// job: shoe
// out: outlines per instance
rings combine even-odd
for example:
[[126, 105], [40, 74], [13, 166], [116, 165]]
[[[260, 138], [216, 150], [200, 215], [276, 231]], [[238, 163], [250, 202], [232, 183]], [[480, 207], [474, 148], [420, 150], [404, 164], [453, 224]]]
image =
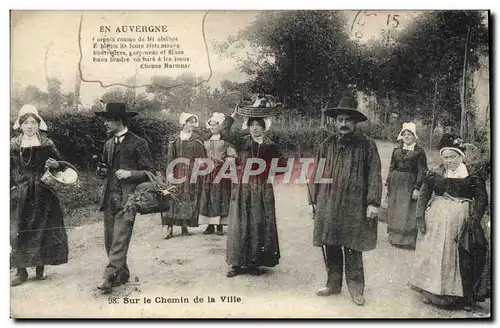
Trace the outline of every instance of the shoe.
[[10, 285], [13, 287], [16, 286], [23, 284], [28, 278], [28, 273], [26, 268], [18, 268], [14, 279], [12, 280]]
[[169, 239], [173, 237], [173, 227], [169, 226], [166, 228], [168, 229], [167, 232], [168, 230], [166, 237], [165, 235], [164, 239]]
[[360, 306], [364, 306], [365, 304], [365, 300], [364, 295], [358, 294], [360, 295], [351, 295], [353, 301], [356, 305]]
[[188, 231], [187, 227], [186, 229], [182, 229], [181, 235], [182, 234], [184, 236], [188, 236], [192, 234]]
[[46, 276], [44, 274], [44, 266], [37, 266], [36, 268], [36, 272], [35, 279], [38, 280], [45, 280], [46, 278]]
[[217, 225], [217, 235], [221, 236], [224, 235], [223, 229], [223, 225]]
[[317, 296], [326, 297], [332, 295], [340, 294], [341, 291], [340, 290], [329, 287], [325, 287], [317, 291], [316, 294]]
[[22, 284], [26, 281], [28, 277], [23, 275], [16, 275], [14, 279], [11, 281], [10, 286], [13, 287], [18, 286]]
[[226, 276], [228, 277], [232, 277], [246, 273], [247, 270], [245, 270], [240, 267], [234, 267], [229, 271], [227, 272]]
[[112, 283], [112, 287], [117, 287], [125, 284], [129, 282], [129, 276], [128, 274], [124, 274], [122, 275], [118, 275], [116, 279]]
[[214, 226], [212, 225], [208, 225], [206, 229], [206, 230], [202, 233], [206, 235], [210, 234], [213, 234], [214, 232]]
[[103, 279], [103, 281], [96, 287], [101, 290], [105, 293], [109, 293], [112, 291], [113, 285], [109, 279]]

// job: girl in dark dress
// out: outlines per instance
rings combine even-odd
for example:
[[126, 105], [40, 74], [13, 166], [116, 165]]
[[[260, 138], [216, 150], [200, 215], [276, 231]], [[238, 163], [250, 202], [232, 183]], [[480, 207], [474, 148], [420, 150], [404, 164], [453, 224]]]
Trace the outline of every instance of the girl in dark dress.
[[[197, 116], [189, 113], [181, 113], [179, 120], [182, 129], [178, 136], [169, 143], [167, 158], [167, 166], [177, 159], [188, 159], [189, 165], [178, 163], [172, 168], [167, 168], [167, 179], [177, 186], [177, 195], [180, 202], [174, 202], [170, 208], [162, 218], [162, 224], [168, 226], [168, 232], [164, 239], [169, 239], [173, 237], [173, 226], [181, 226], [181, 234], [185, 236], [191, 235], [187, 227], [198, 227], [200, 203], [200, 199], [203, 183], [203, 177], [200, 176], [195, 182], [191, 182], [191, 176], [197, 158], [203, 159], [207, 157], [204, 145], [199, 135], [193, 130], [199, 125]], [[182, 179], [187, 178], [183, 183], [176, 183], [171, 178]]]
[[[475, 296], [471, 294], [474, 287], [477, 283], [471, 275], [470, 267], [478, 264], [464, 261], [463, 253], [459, 252], [459, 244], [461, 232], [465, 225], [472, 226], [477, 225], [482, 220], [488, 201], [488, 197], [484, 178], [472, 166], [464, 165], [465, 151], [459, 138], [447, 136], [441, 142], [440, 153], [443, 164], [429, 171], [424, 180], [417, 203], [417, 224], [419, 232], [416, 245], [415, 258], [411, 280], [412, 287], [422, 293], [425, 302], [440, 306], [470, 305]], [[483, 234], [482, 238], [476, 238], [469, 247], [476, 249], [480, 248], [479, 240], [485, 239]]]
[[49, 265], [60, 265], [68, 262], [68, 245], [66, 232], [59, 200], [54, 190], [40, 180], [45, 171], [46, 167], [55, 170], [63, 167], [60, 156], [53, 142], [38, 131], [46, 130], [47, 126], [38, 113], [37, 109], [30, 105], [26, 105], [20, 110], [18, 119], [14, 125], [14, 129], [21, 129], [23, 133], [11, 140], [11, 179], [12, 189], [19, 197], [14, 219], [13, 238], [11, 245], [11, 267], [17, 268], [17, 273], [10, 286], [16, 286], [25, 282], [28, 277], [27, 267], [36, 267], [36, 280], [44, 280], [44, 266]]
[[211, 131], [211, 135], [207, 137], [204, 143], [208, 158], [212, 161], [214, 165], [213, 169], [209, 175], [205, 176], [201, 196], [201, 200], [199, 224], [201, 225], [208, 224], [204, 234], [213, 234], [217, 225], [217, 235], [223, 235], [223, 227], [227, 225], [227, 220], [231, 195], [232, 181], [226, 178], [216, 182], [217, 176], [221, 168], [225, 161], [234, 160], [235, 152], [229, 143], [221, 138], [219, 130], [225, 118], [224, 114], [215, 112], [207, 123], [207, 128]]
[[[281, 152], [278, 146], [269, 139], [265, 134], [270, 125], [270, 120], [261, 118], [249, 118], [245, 121], [243, 129], [249, 128], [251, 134], [243, 137], [231, 133], [230, 129], [234, 121], [235, 111], [231, 117], [227, 117], [223, 124], [221, 131], [222, 138], [230, 142], [235, 148], [237, 153], [238, 173], [245, 167], [247, 161], [256, 158], [264, 160], [266, 164], [266, 168], [262, 174], [249, 176], [246, 182], [243, 175], [238, 174], [238, 182], [234, 187], [230, 205], [226, 257], [226, 262], [232, 266], [226, 277], [232, 277], [246, 273], [259, 276], [262, 272], [261, 267], [273, 267], [279, 264], [280, 253], [275, 210], [275, 202], [273, 185], [267, 181], [270, 165], [273, 158], [281, 158]], [[283, 166], [283, 160], [279, 161], [278, 166]]]
[[393, 150], [387, 181], [388, 195], [388, 224], [387, 231], [389, 236], [389, 240], [392, 245], [404, 248], [414, 249], [417, 236], [416, 215], [416, 201], [418, 197], [423, 178], [427, 171], [427, 161], [425, 152], [423, 148], [416, 144], [418, 137], [416, 133], [416, 125], [413, 123], [404, 123], [401, 132], [399, 133], [398, 140], [402, 140], [402, 144]]

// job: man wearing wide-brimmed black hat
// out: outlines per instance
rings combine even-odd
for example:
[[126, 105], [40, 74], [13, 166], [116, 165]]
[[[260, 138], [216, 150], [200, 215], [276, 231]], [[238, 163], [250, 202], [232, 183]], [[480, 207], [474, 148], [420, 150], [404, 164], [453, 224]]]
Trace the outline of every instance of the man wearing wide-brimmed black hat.
[[128, 130], [127, 125], [129, 120], [138, 114], [136, 112], [127, 112], [125, 103], [108, 103], [104, 111], [94, 113], [99, 117], [104, 118], [107, 131], [111, 137], [105, 144], [101, 161], [106, 165], [107, 169], [98, 171], [99, 176], [106, 178], [99, 210], [104, 211], [104, 232], [105, 246], [109, 262], [104, 272], [103, 279], [98, 288], [104, 292], [110, 292], [112, 288], [128, 282], [130, 274], [126, 261], [128, 249], [133, 231], [134, 218], [125, 219], [124, 211], [121, 211], [127, 200], [129, 194], [133, 193], [137, 185], [147, 180], [146, 171], [155, 172], [153, 161], [146, 139], [141, 138]]
[[[315, 218], [313, 241], [314, 246], [323, 248], [328, 277], [326, 287], [317, 291], [317, 296], [327, 296], [341, 293], [344, 262], [348, 289], [354, 302], [361, 306], [365, 304], [364, 289], [365, 285], [362, 252], [372, 250], [376, 247], [377, 235], [377, 217], [382, 195], [381, 163], [375, 142], [357, 128], [357, 123], [367, 120], [366, 116], [357, 110], [357, 101], [353, 93], [341, 99], [339, 106], [325, 111], [325, 115], [335, 118], [335, 124], [337, 131], [320, 145], [315, 161], [317, 170], [322, 159], [325, 163], [324, 168], [318, 175], [319, 179], [315, 179], [316, 173], [309, 186], [309, 199]], [[326, 183], [319, 180], [323, 178], [332, 180]]]

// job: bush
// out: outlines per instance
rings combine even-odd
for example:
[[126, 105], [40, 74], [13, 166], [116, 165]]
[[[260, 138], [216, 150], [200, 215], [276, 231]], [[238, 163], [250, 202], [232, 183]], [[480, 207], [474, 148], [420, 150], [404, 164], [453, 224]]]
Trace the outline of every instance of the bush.
[[179, 127], [169, 121], [159, 120], [153, 117], [144, 116], [132, 121], [129, 129], [147, 141], [155, 164], [156, 169], [162, 172], [166, 171], [166, 160], [168, 148], [168, 141], [173, 135], [179, 131]]
[[[81, 170], [88, 170], [93, 156], [96, 155], [101, 156], [107, 137], [103, 121], [90, 112], [80, 112], [76, 113], [63, 113], [60, 115], [48, 118], [46, 121], [49, 130], [47, 134], [54, 142], [64, 160], [68, 161]], [[144, 115], [140, 115], [130, 122], [130, 130], [147, 141], [157, 169], [164, 169], [168, 140], [169, 137], [179, 129], [174, 123], [149, 116]]]
[[278, 130], [272, 131], [269, 136], [274, 142], [280, 146], [284, 154], [288, 156], [299, 156], [313, 154], [316, 152], [319, 146], [324, 140], [327, 137], [332, 133], [323, 129], [305, 129], [303, 130], [288, 131]]
[[53, 140], [63, 159], [71, 163], [81, 169], [85, 169], [90, 161], [93, 155], [101, 155], [104, 144], [106, 140], [106, 132], [103, 123], [91, 113], [64, 113], [64, 114], [47, 119], [47, 124], [49, 129], [47, 135]]

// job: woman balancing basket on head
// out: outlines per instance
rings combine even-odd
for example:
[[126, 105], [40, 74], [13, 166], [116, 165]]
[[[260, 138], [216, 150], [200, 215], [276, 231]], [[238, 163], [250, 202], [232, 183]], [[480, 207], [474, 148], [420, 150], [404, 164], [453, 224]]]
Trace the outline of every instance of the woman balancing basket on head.
[[[259, 267], [274, 267], [279, 263], [280, 255], [275, 209], [275, 203], [273, 185], [267, 181], [272, 159], [280, 159], [278, 166], [285, 166], [279, 146], [266, 136], [271, 124], [271, 117], [276, 115], [279, 109], [273, 98], [267, 97], [265, 98], [257, 98], [253, 104], [236, 108], [231, 117], [227, 117], [223, 123], [220, 132], [223, 139], [229, 142], [235, 147], [237, 154], [238, 172], [243, 171], [247, 161], [258, 158], [263, 160], [267, 166], [260, 175], [252, 175], [245, 179], [245, 175], [238, 174], [238, 181], [234, 187], [229, 213], [226, 260], [231, 267], [227, 274], [227, 278], [242, 274], [260, 275], [262, 271]], [[245, 117], [242, 128], [249, 131], [249, 135], [242, 137], [230, 131], [237, 113]]]

